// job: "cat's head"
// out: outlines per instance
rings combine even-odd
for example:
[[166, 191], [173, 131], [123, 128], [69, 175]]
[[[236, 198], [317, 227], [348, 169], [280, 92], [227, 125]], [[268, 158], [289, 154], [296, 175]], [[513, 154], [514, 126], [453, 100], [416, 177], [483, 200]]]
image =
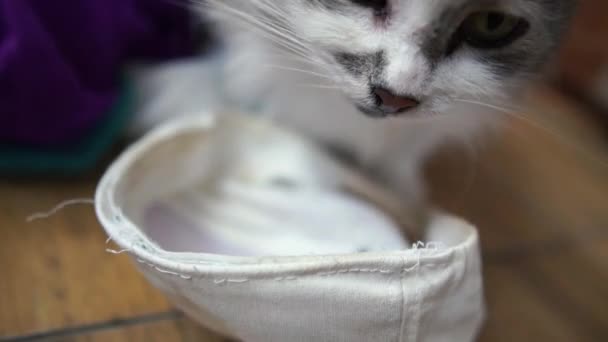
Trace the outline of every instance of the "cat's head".
[[535, 73], [545, 63], [557, 44], [575, 0], [277, 0], [236, 0], [253, 6], [247, 10], [266, 34], [297, 54], [304, 55], [318, 67], [364, 113], [374, 116], [383, 116], [404, 112], [433, 113], [440, 112], [454, 99], [492, 98], [506, 94], [521, 80]]

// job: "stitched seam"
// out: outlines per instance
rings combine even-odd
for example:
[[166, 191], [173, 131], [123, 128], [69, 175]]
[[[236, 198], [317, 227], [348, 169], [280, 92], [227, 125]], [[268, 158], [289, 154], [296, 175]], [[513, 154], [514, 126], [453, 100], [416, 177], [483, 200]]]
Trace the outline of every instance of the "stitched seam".
[[[288, 276], [278, 277], [270, 279], [259, 279], [237, 278], [217, 278], [213, 279], [214, 284], [219, 285], [224, 285], [230, 283], [238, 284], [253, 281], [266, 281], [270, 280], [279, 282], [294, 281], [304, 277]], [[397, 273], [394, 271], [379, 269], [344, 269], [346, 270], [341, 270], [329, 272], [322, 272], [311, 274], [310, 276], [332, 277], [332, 276], [350, 273], [377, 273], [387, 275]], [[141, 259], [137, 259], [137, 262], [146, 265], [163, 274], [174, 276], [187, 280], [199, 279], [190, 275], [181, 274], [176, 272], [165, 270], [153, 264], [146, 262]], [[402, 274], [401, 280], [402, 286], [402, 291], [405, 291], [403, 282], [403, 278], [405, 274], [418, 270], [420, 267], [431, 268], [436, 267], [438, 264], [419, 265], [417, 264], [409, 268], [404, 268], [398, 271]]]
[[421, 252], [419, 250], [417, 257], [416, 278], [415, 284], [414, 303], [414, 307], [410, 337], [408, 341], [414, 342], [418, 341], [419, 327], [421, 317], [422, 289], [420, 274], [421, 266], [420, 268], [420, 256]]
[[[421, 300], [419, 273], [421, 267], [430, 268], [438, 266], [438, 264], [431, 264], [421, 265], [421, 253], [426, 250], [437, 251], [435, 248], [429, 249], [429, 245], [419, 242], [413, 245], [413, 249], [417, 250], [416, 257], [416, 264], [411, 267], [398, 270], [401, 274], [401, 288], [403, 300], [404, 311], [406, 306], [404, 276], [408, 273], [416, 270], [416, 275], [415, 302], [418, 312], [421, 304]], [[386, 269], [372, 268], [349, 268], [339, 270], [314, 273], [313, 276], [319, 276], [326, 277], [349, 273], [377, 273], [389, 275], [397, 272]], [[299, 279], [297, 276], [285, 276], [283, 277], [276, 277], [272, 279], [258, 279], [236, 278], [217, 278], [213, 280], [214, 284], [219, 285], [230, 284], [228, 283], [236, 284], [245, 283], [254, 280], [264, 281], [271, 280], [282, 282], [283, 281], [293, 281]], [[163, 274], [175, 276], [185, 280], [191, 280], [197, 278], [202, 278], [205, 276], [195, 277], [189, 275], [163, 269], [154, 264], [147, 262], [140, 258], [136, 258], [137, 262], [148, 266]], [[116, 255], [126, 253], [132, 253], [132, 247], [119, 250], [114, 250], [106, 247], [106, 252]], [[405, 312], [402, 315], [402, 326], [399, 341], [402, 341], [404, 328]], [[414, 317], [419, 320], [420, 313], [416, 312]], [[108, 238], [105, 243], [108, 244], [112, 239]], [[406, 258], [403, 263], [407, 263]]]
[[153, 264], [149, 263], [146, 262], [140, 259], [137, 259], [138, 262], [142, 264], [146, 265], [163, 274], [179, 277], [182, 279], [187, 280], [191, 280], [193, 276], [178, 273], [176, 272], [165, 270]]
[[[402, 296], [405, 297], [405, 285], [403, 281], [406, 274], [411, 272], [416, 271], [417, 279], [415, 291], [415, 298], [417, 307], [420, 307], [420, 290], [419, 271], [420, 267], [431, 268], [443, 265], [444, 264], [436, 264], [432, 263], [421, 265], [421, 252], [425, 249], [424, 244], [419, 243], [414, 245], [414, 249], [418, 250], [416, 264], [408, 268], [404, 268], [394, 271], [388, 269], [370, 268], [350, 268], [333, 271], [319, 272], [311, 275], [316, 276], [327, 277], [350, 273], [377, 273], [386, 275], [390, 275], [400, 271], [400, 275]], [[226, 278], [217, 278], [213, 280], [214, 284], [219, 285], [245, 283], [251, 281], [265, 281], [272, 280], [280, 282], [298, 280], [299, 278], [295, 276], [285, 276], [269, 279]], [[163, 274], [178, 277], [185, 280], [190, 280], [204, 277], [203, 275], [196, 277], [189, 275], [167, 270], [159, 267], [140, 258], [135, 259], [138, 263], [146, 265], [155, 270]], [[132, 248], [123, 249], [118, 251], [108, 248], [105, 251], [112, 254], [132, 253]], [[405, 312], [402, 315], [402, 327], [399, 341], [402, 341], [402, 337], [404, 328]], [[407, 299], [403, 298], [403, 305], [405, 310]], [[105, 243], [109, 243], [112, 239], [108, 238]], [[403, 263], [407, 263], [406, 258]], [[417, 247], [423, 246], [422, 249]]]
[[[416, 261], [415, 265], [409, 268], [404, 268], [402, 274], [401, 279], [402, 289], [401, 287], [403, 301], [402, 304], [402, 315], [399, 342], [416, 342], [418, 339], [418, 333], [421, 314], [420, 312], [421, 308], [421, 299], [422, 295], [421, 288], [420, 269], [422, 268], [421, 261], [421, 255], [423, 250], [428, 246], [421, 242], [418, 242], [413, 245], [413, 249], [417, 250], [416, 257]], [[417, 272], [416, 273], [414, 294], [413, 297], [413, 302], [409, 304], [405, 296], [406, 290], [404, 281], [406, 273], [412, 272], [413, 271]], [[405, 337], [407, 328], [406, 325], [406, 319], [408, 312], [412, 317], [410, 325], [409, 333], [406, 340]], [[427, 266], [435, 266], [435, 264], [428, 264]]]
[[[412, 247], [413, 249], [430, 251], [432, 252], [436, 252], [447, 249], [442, 242], [433, 242], [435, 241], [424, 242], [419, 241], [414, 243]], [[106, 249], [106, 252], [113, 254], [120, 254], [132, 251], [132, 246], [137, 245], [141, 248], [155, 255], [158, 255], [157, 251], [146, 248], [149, 243], [138, 237], [137, 236], [136, 241], [131, 241], [131, 249], [125, 249], [118, 251]], [[203, 261], [185, 257], [175, 261], [177, 262], [196, 263], [208, 265], [222, 266], [227, 265], [234, 265], [233, 263], [216, 261]], [[119, 208], [112, 207], [111, 209], [114, 214], [112, 221], [120, 226], [124, 215]], [[126, 235], [133, 239], [132, 234], [123, 234], [129, 230], [123, 226], [118, 234], [122, 236]], [[106, 244], [113, 240], [112, 237], [107, 237]]]
[[405, 274], [407, 273], [407, 269], [404, 268], [401, 273], [400, 279], [401, 285], [402, 308], [401, 313], [401, 318], [399, 338], [398, 342], [404, 342], [405, 329], [405, 325], [407, 312], [407, 302], [405, 286]]

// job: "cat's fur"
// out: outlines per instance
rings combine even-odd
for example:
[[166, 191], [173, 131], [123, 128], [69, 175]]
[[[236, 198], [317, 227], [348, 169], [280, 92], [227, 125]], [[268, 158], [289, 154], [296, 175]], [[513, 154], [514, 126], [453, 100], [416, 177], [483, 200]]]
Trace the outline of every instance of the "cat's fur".
[[[376, 170], [413, 203], [421, 201], [425, 195], [419, 177], [421, 163], [436, 146], [451, 138], [468, 138], [498, 117], [487, 110], [473, 110], [461, 100], [473, 100], [494, 104], [508, 101], [529, 77], [536, 74], [556, 47], [575, 0], [389, 0], [390, 11], [381, 21], [373, 15], [367, 0], [208, 0], [194, 2], [194, 6], [216, 23], [225, 48], [221, 60], [219, 74], [211, 78], [215, 66], [207, 62], [195, 61], [147, 76], [142, 83], [162, 85], [157, 102], [147, 104], [144, 124], [158, 121], [160, 113], [195, 112], [197, 107], [223, 106], [227, 101], [247, 108], [261, 104], [263, 112], [323, 143], [354, 151], [360, 160]], [[462, 45], [448, 55], [445, 51], [450, 38], [470, 12], [494, 8], [522, 17], [530, 23], [530, 29], [525, 35], [508, 46], [500, 49], [484, 50]], [[420, 107], [401, 116], [378, 119], [364, 115], [360, 109], [373, 111], [374, 101], [369, 88], [378, 84], [397, 93], [410, 94], [420, 100]], [[221, 87], [224, 103], [217, 103], [217, 87]]]

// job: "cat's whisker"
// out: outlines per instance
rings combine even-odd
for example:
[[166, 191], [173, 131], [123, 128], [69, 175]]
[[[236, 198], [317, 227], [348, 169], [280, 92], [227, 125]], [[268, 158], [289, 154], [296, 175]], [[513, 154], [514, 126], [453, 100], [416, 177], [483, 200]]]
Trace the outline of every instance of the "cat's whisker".
[[547, 127], [540, 123], [522, 114], [518, 114], [519, 110], [504, 107], [479, 101], [455, 98], [454, 100], [458, 102], [476, 105], [492, 109], [522, 121], [554, 137], [559, 141], [568, 147], [580, 153], [588, 159], [605, 167], [608, 167], [608, 161], [604, 160], [576, 144], [566, 137], [552, 129]]
[[[279, 17], [280, 18], [285, 17], [288, 15], [287, 14], [284, 10], [277, 6], [273, 3], [268, 1], [262, 0], [263, 1], [258, 1], [258, 4], [262, 5], [266, 10], [268, 10]], [[299, 40], [306, 43], [310, 43], [306, 38], [296, 36], [294, 32], [290, 29], [287, 27], [283, 27], [284, 30], [292, 35], [292, 38]]]
[[328, 71], [324, 63], [321, 62], [323, 61], [315, 56], [309, 56], [305, 57], [293, 55], [287, 55], [281, 52], [284, 52], [282, 51], [278, 51], [282, 53], [275, 56], [278, 59], [284, 59], [290, 61], [294, 61], [303, 63], [319, 68], [319, 67], [325, 69]]
[[291, 54], [284, 54], [281, 50], [280, 53], [274, 57], [279, 61], [283, 59], [293, 62], [298, 62], [306, 64], [311, 66], [315, 69], [322, 69], [317, 72], [325, 72], [324, 76], [328, 79], [334, 83], [338, 82], [342, 82], [345, 80], [338, 74], [340, 73], [330, 67], [333, 65], [329, 62], [322, 60], [318, 54], [311, 56], [304, 57]]
[[289, 42], [306, 50], [312, 51], [308, 45], [299, 37], [297, 37], [293, 31], [287, 27], [281, 26], [277, 24], [262, 18], [263, 17], [253, 17], [258, 19], [260, 24], [264, 24], [273, 29], [276, 34], [285, 39]]
[[280, 30], [285, 29], [263, 19], [244, 12], [234, 8], [219, 1], [214, 1], [214, 7], [209, 7], [209, 4], [205, 5], [212, 11], [221, 11], [226, 14], [238, 17], [248, 24], [254, 29], [255, 27], [255, 32], [265, 37], [299, 55], [305, 56], [313, 51], [292, 35], [290, 36]]
[[[286, 25], [281, 25], [280, 22], [272, 21], [262, 16], [256, 16], [246, 13], [217, 0], [210, 0], [219, 8], [238, 16], [250, 24], [258, 27], [270, 33], [280, 39], [279, 43], [288, 45], [294, 49], [300, 50], [304, 56], [317, 53], [308, 45], [309, 41], [306, 39], [297, 35]], [[263, 1], [261, 2], [257, 1], [258, 9], [261, 4], [266, 9], [274, 13], [278, 21], [288, 15], [274, 4]]]
[[338, 86], [327, 85], [311, 84], [296, 84], [297, 87], [314, 88], [322, 89], [341, 90], [342, 88]]
[[305, 56], [292, 54], [290, 53], [285, 53], [285, 51], [279, 49], [275, 49], [275, 53], [273, 56], [274, 59], [278, 61], [284, 60], [288, 62], [296, 62], [306, 64], [316, 69], [323, 69], [322, 71], [330, 73], [332, 71], [328, 68], [328, 64], [322, 60], [318, 54], [313, 54]]
[[331, 80], [331, 78], [325, 75], [308, 70], [291, 67], [277, 65], [271, 64], [265, 64], [264, 67], [266, 67], [283, 70], [297, 72], [314, 76], [329, 80]]
[[[321, 66], [325, 68], [326, 63], [322, 63], [322, 57], [317, 53], [307, 44], [309, 42], [305, 38], [297, 36], [290, 28], [271, 21], [261, 16], [255, 16], [244, 12], [217, 0], [210, 0], [207, 2], [212, 2], [214, 6], [212, 8], [210, 3], [202, 3], [196, 0], [189, 0], [192, 2], [206, 7], [211, 10], [222, 11], [229, 15], [236, 16], [244, 20], [247, 24], [258, 28], [254, 32], [272, 41], [280, 46], [285, 48], [301, 61], [314, 65], [317, 67]], [[288, 14], [271, 2], [264, 0], [256, 0], [257, 7], [268, 11], [275, 15], [277, 19], [281, 19]]]
[[337, 78], [341, 82], [342, 79], [337, 71], [331, 68], [332, 64], [324, 61], [317, 55], [304, 57], [291, 54], [280, 53], [280, 54], [276, 56], [276, 60], [279, 62], [284, 59], [287, 63], [292, 63], [294, 62], [304, 64], [303, 68], [311, 67], [318, 72], [323, 73], [327, 79], [331, 79], [335, 82]]
[[273, 35], [266, 33], [262, 30], [260, 30], [253, 28], [253, 32], [277, 44], [278, 46], [283, 48], [294, 55], [303, 58], [310, 58], [310, 52], [301, 50], [301, 49], [288, 43]]
[[[286, 26], [282, 26], [277, 22], [272, 22], [261, 16], [255, 16], [245, 12], [236, 9], [224, 4], [219, 5], [225, 9], [233, 11], [231, 12], [239, 15], [243, 18], [255, 23], [264, 28], [271, 28], [273, 33], [305, 49], [309, 49], [307, 45], [303, 42], [301, 38], [297, 37], [293, 31]], [[280, 16], [284, 16], [284, 13], [276, 13], [280, 15]]]

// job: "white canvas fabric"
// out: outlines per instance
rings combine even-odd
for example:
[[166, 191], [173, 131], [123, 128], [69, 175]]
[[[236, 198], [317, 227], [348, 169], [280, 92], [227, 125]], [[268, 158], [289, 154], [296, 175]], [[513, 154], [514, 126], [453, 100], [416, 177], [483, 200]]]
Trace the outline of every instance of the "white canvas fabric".
[[484, 318], [478, 237], [474, 228], [458, 219], [437, 211], [429, 225], [426, 243], [410, 244], [390, 217], [370, 204], [340, 191], [341, 168], [306, 141], [269, 125], [231, 116], [207, 117], [176, 120], [156, 130], [127, 150], [109, 169], [98, 186], [95, 203], [98, 218], [113, 241], [131, 254], [139, 268], [151, 283], [163, 291], [177, 306], [203, 325], [224, 335], [249, 342], [336, 341], [473, 341]]

